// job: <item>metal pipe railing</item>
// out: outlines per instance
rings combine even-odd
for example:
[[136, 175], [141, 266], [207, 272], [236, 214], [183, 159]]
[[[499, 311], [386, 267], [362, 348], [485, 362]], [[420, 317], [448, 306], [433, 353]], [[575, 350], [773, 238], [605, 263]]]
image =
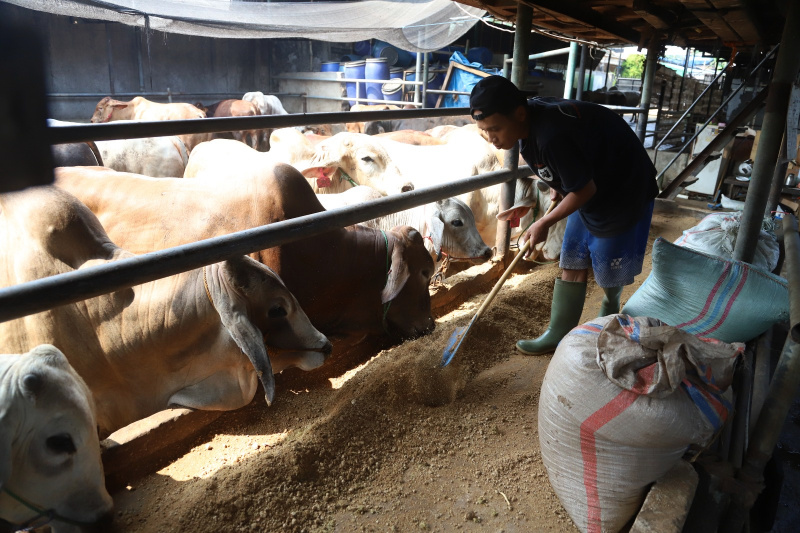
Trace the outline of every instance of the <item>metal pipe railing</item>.
[[[718, 74], [683, 113], [681, 116], [673, 125], [666, 134], [668, 137], [684, 118], [689, 114], [705, 95], [709, 91], [722, 75], [726, 73], [734, 64], [734, 60], [738, 55], [738, 51], [732, 60], [727, 64], [726, 68], [719, 72]], [[654, 148], [654, 164], [659, 149], [666, 139], [666, 135]]]
[[81, 142], [93, 140], [107, 140], [201, 133], [209, 133], [255, 129], [267, 129], [322, 124], [418, 118], [459, 116], [468, 114], [468, 108], [453, 108], [391, 110], [387, 111], [361, 111], [356, 114], [351, 112], [333, 112], [280, 115], [263, 115], [248, 117], [231, 117], [179, 120], [91, 124], [47, 128], [48, 142], [54, 144]]
[[[679, 157], [691, 144], [700, 134], [722, 108], [726, 106], [746, 84], [743, 83], [733, 91], [708, 118], [701, 127], [681, 148], [676, 155], [657, 176], [656, 180], [660, 183], [661, 178], [673, 164], [677, 161]], [[750, 73], [747, 78], [748, 79], [752, 77], [760, 68], [763, 64], [777, 49], [779, 45], [775, 45], [772, 50], [768, 53]]]
[[[218, 262], [228, 258], [247, 254], [320, 234], [337, 227], [343, 227], [507, 181], [512, 174], [507, 169], [478, 175], [432, 187], [428, 187], [343, 208], [311, 214], [189, 244], [154, 252], [0, 289], [0, 321], [6, 321], [74, 302], [130, 287]], [[532, 174], [529, 167], [520, 167], [517, 176], [522, 177]]]

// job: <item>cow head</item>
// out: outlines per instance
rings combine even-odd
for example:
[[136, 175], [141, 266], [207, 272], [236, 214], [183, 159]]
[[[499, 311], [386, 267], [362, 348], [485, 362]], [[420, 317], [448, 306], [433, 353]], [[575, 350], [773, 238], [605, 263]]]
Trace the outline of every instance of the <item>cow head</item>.
[[[52, 527], [55, 531], [70, 526], [61, 519], [83, 523], [93, 523], [110, 514], [113, 503], [105, 488], [93, 401], [90, 391], [59, 350], [49, 345], [40, 345], [24, 355], [0, 355], [0, 518], [15, 524], [25, 524], [38, 514], [20, 503], [12, 494], [34, 506], [53, 513]], [[47, 519], [37, 519], [38, 524]]]
[[[341, 174], [341, 170], [357, 184], [369, 186], [386, 194], [394, 194], [414, 189], [413, 185], [403, 177], [400, 170], [380, 143], [367, 135], [343, 132], [317, 144], [311, 161], [299, 167], [306, 178], [316, 178], [318, 187], [329, 187], [336, 180], [346, 180]], [[348, 187], [337, 187], [332, 193], [347, 189]]]
[[[248, 257], [240, 257], [220, 263], [216, 276], [209, 276], [207, 280], [210, 296], [225, 328], [239, 347], [251, 361], [265, 389], [267, 403], [271, 404], [274, 394], [274, 374], [294, 365], [306, 371], [319, 367], [331, 352], [331, 345], [327, 338], [313, 326], [293, 295], [274, 272], [264, 265]], [[266, 343], [273, 353], [268, 358]]]
[[399, 226], [386, 233], [391, 251], [391, 260], [386, 284], [380, 297], [385, 307], [385, 328], [390, 334], [404, 338], [411, 338], [431, 332], [435, 326], [431, 313], [431, 302], [428, 288], [434, 269], [434, 263], [424, 245], [421, 235], [414, 229], [409, 226]]
[[475, 264], [479, 264], [491, 258], [493, 252], [483, 241], [477, 229], [474, 216], [470, 208], [461, 200], [454, 198], [436, 201], [428, 222], [428, 235], [430, 244], [437, 256], [441, 253], [447, 254], [451, 261], [468, 261]]
[[117, 119], [115, 115], [117, 111], [127, 108], [130, 104], [130, 102], [122, 102], [107, 96], [100, 100], [95, 109], [94, 113], [91, 118], [91, 123], [102, 123]]

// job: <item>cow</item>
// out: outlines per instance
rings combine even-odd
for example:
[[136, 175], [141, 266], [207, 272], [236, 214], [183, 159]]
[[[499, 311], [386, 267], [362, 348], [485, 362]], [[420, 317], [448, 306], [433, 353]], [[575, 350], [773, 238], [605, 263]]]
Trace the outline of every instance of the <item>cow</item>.
[[[339, 335], [351, 340], [365, 338], [399, 340], [425, 334], [433, 329], [428, 284], [433, 273], [433, 263], [418, 232], [407, 226], [381, 231], [356, 225], [345, 228], [334, 228], [315, 236], [257, 252], [253, 258], [275, 270], [295, 296], [314, 325], [327, 336]], [[153, 179], [101, 169], [73, 167], [56, 169], [56, 185], [73, 193], [95, 213], [113, 240], [135, 253], [149, 252], [319, 212], [324, 209], [301, 174], [288, 164], [263, 165], [260, 173], [234, 174], [223, 179], [213, 176], [190, 179]]]
[[103, 166], [102, 157], [95, 143], [91, 141], [87, 142], [67, 143], [51, 145], [51, 151], [53, 158], [53, 165], [57, 167], [60, 166]]
[[[89, 387], [97, 407], [97, 423], [103, 435], [170, 406], [210, 410], [233, 410], [248, 404], [253, 398], [260, 380], [270, 405], [276, 393], [273, 374], [293, 365], [308, 370], [322, 365], [332, 346], [325, 336], [313, 327], [298, 302], [274, 272], [249, 257], [235, 257], [222, 262], [11, 321], [0, 323], [0, 352], [19, 352], [26, 346], [42, 343], [57, 345]], [[8, 286], [132, 257], [131, 253], [114, 245], [93, 213], [72, 195], [54, 187], [40, 187], [0, 196], [2, 211], [0, 222], [0, 286]], [[98, 172], [114, 172], [103, 168], [88, 167]], [[65, 169], [80, 171], [81, 167], [61, 167]]]
[[[241, 144], [219, 139], [205, 144], [192, 153], [184, 177], [196, 177], [202, 175], [212, 175], [220, 179], [244, 173], [260, 173], [264, 167], [280, 162], [290, 164], [302, 172], [308, 179], [315, 193], [324, 194], [343, 192], [354, 186], [361, 185], [369, 186], [385, 194], [390, 194], [413, 190], [413, 184], [403, 179], [398, 168], [389, 158], [387, 153], [376, 142], [366, 146], [359, 138], [370, 138], [361, 134], [341, 133], [322, 141], [315, 145], [298, 131], [281, 130], [285, 143], [276, 143], [268, 153], [260, 153]], [[273, 141], [278, 140], [273, 133]]]
[[[181, 177], [188, 161], [188, 154], [185, 144], [176, 136], [165, 136], [88, 142], [90, 146], [94, 145], [97, 152], [97, 162], [92, 163], [88, 159], [81, 164], [68, 165], [62, 164], [60, 160], [53, 166], [104, 166], [122, 172], [130, 172], [155, 177]], [[48, 119], [48, 126], [54, 127], [82, 125], [77, 123]], [[54, 150], [61, 145], [53, 145]]]
[[[260, 115], [284, 115], [288, 114], [278, 97], [273, 95], [266, 95], [259, 91], [254, 92], [248, 92], [243, 95], [242, 100], [252, 102], [258, 110]], [[268, 151], [270, 148], [270, 141], [271, 129], [262, 129], [258, 147], [259, 151]]]
[[[107, 96], [99, 101], [91, 118], [91, 123], [102, 123], [121, 120], [155, 121], [206, 118], [206, 114], [189, 103], [156, 103], [139, 96], [127, 102], [116, 100]], [[189, 152], [198, 144], [209, 139], [209, 134], [201, 133], [197, 134], [178, 135]]]
[[425, 146], [445, 144], [446, 141], [428, 134], [424, 132], [420, 132], [415, 130], [401, 130], [376, 134], [375, 136], [388, 139], [407, 144]]
[[75, 531], [74, 523], [88, 525], [110, 518], [113, 502], [105, 487], [93, 402], [89, 388], [70, 365], [62, 352], [50, 345], [39, 345], [22, 354], [0, 354], [0, 522], [11, 531], [24, 530], [28, 527], [48, 522], [53, 531]]
[[[369, 123], [361, 122], [354, 122], [346, 123], [345, 126], [347, 132], [355, 133], [383, 133], [384, 131], [377, 121]], [[369, 105], [365, 104], [356, 104], [350, 107], [350, 112], [369, 111], [398, 110], [402, 108], [396, 105], [386, 104]], [[370, 132], [365, 131], [367, 124], [373, 124]]]
[[[479, 264], [491, 258], [493, 252], [481, 239], [476, 227], [474, 217], [468, 206], [456, 198], [449, 198], [412, 208], [364, 222], [365, 226], [387, 230], [399, 225], [406, 225], [416, 228], [423, 236], [426, 247], [437, 264], [446, 257], [451, 262], [465, 261], [474, 264]], [[334, 209], [381, 198], [385, 195], [369, 187], [359, 186], [338, 194], [317, 195], [318, 200], [327, 209]]]
[[423, 132], [434, 128], [438, 126], [449, 125], [462, 126], [473, 122], [469, 116], [462, 117], [437, 117], [406, 119], [398, 119], [364, 122], [363, 133], [371, 135], [388, 132], [407, 130], [414, 130]]
[[[206, 107], [199, 102], [194, 105], [204, 111], [209, 118], [214, 117], [242, 117], [257, 116], [261, 114], [258, 107], [254, 102], [242, 100], [228, 99], [217, 102]], [[249, 146], [254, 149], [259, 149], [260, 144], [265, 135], [267, 135], [266, 130], [256, 129], [251, 129], [247, 130], [240, 130], [229, 132], [220, 132], [212, 134], [212, 138], [231, 138], [241, 142]]]

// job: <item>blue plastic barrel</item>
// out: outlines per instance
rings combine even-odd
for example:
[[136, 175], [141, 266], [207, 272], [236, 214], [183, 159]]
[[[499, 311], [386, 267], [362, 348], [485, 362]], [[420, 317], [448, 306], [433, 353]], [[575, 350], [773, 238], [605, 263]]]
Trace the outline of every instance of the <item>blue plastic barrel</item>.
[[[366, 62], [363, 60], [345, 63], [345, 78], [363, 80], [365, 76], [365, 70]], [[355, 82], [346, 82], [346, 90], [348, 98], [366, 98], [366, 86], [364, 82], [356, 84]], [[353, 100], [350, 100], [350, 106], [355, 105], [357, 102]], [[358, 85], [358, 89], [356, 89], [356, 85]]]
[[338, 62], [323, 62], [320, 67], [321, 72], [336, 72], [340, 70], [340, 63]]
[[357, 61], [363, 60], [365, 57], [364, 55], [352, 54], [347, 54], [340, 57], [340, 63], [352, 62]]
[[362, 56], [366, 56], [370, 54], [371, 44], [370, 40], [365, 40], [354, 43], [353, 49], [355, 53]]
[[396, 82], [390, 82], [382, 85], [382, 93], [384, 100], [391, 101], [401, 101], [403, 96], [402, 85]]
[[384, 80], [389, 80], [389, 66], [386, 57], [378, 58], [367, 58], [364, 78], [367, 80], [383, 80], [380, 82], [366, 82], [366, 93], [368, 99], [382, 100], [383, 96], [381, 89]]
[[406, 68], [414, 64], [415, 56], [411, 53], [397, 48], [392, 45], [382, 41], [375, 41], [372, 48], [372, 54], [374, 58], [385, 57], [389, 66], [394, 66], [404, 68]]
[[[441, 88], [445, 78], [445, 72], [434, 73], [429, 71], [429, 76], [427, 88], [437, 90]], [[426, 104], [428, 108], [434, 108], [440, 96], [438, 93], [427, 93]]]
[[466, 57], [470, 62], [475, 62], [479, 63], [483, 65], [487, 65], [491, 63], [493, 58], [492, 52], [489, 48], [483, 47], [473, 47], [467, 52]]
[[391, 67], [389, 71], [389, 79], [402, 79], [403, 75], [404, 69], [399, 67]]

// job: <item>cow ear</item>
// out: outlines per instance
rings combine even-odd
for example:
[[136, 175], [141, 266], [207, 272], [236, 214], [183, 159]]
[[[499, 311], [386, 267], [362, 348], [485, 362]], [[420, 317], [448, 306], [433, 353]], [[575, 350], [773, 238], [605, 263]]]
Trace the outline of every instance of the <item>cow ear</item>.
[[128, 106], [130, 104], [126, 102], [124, 102], [115, 101], [109, 105], [114, 108], [123, 108]]
[[434, 251], [438, 256], [441, 252], [442, 246], [443, 236], [445, 225], [443, 221], [435, 214], [428, 220], [428, 232], [434, 247]]
[[386, 284], [381, 294], [381, 299], [383, 304], [391, 301], [400, 293], [410, 276], [407, 264], [403, 256], [404, 246], [395, 239], [391, 262]]
[[204, 267], [206, 271], [205, 279], [213, 305], [220, 317], [222, 325], [242, 352], [247, 356], [254, 368], [265, 390], [265, 397], [268, 407], [273, 402], [275, 391], [275, 383], [271, 365], [262, 332], [253, 324], [247, 312], [246, 295], [239, 292], [241, 288], [247, 286], [246, 260], [242, 258], [220, 262], [220, 280], [210, 274], [210, 267]]
[[501, 212], [496, 215], [497, 220], [506, 221], [523, 218], [531, 209], [531, 206], [515, 206], [507, 210]]

